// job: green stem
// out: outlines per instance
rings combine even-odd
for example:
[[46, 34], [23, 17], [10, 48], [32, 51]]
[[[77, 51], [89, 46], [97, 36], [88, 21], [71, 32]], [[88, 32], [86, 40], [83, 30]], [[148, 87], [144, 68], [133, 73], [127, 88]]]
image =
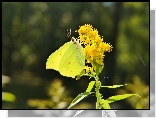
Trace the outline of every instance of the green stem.
[[96, 88], [95, 88], [97, 100], [96, 105], [96, 109], [99, 109], [99, 107], [101, 95], [99, 92], [100, 86], [101, 86], [101, 82], [99, 81], [98, 77], [94, 78], [96, 79]]

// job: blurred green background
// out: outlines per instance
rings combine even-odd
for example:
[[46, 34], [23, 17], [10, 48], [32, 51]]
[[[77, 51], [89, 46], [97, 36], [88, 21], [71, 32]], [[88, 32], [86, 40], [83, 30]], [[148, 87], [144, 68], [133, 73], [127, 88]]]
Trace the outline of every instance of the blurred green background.
[[[141, 98], [135, 96], [110, 104], [113, 109], [149, 109], [149, 31], [149, 2], [127, 2], [123, 3], [109, 2], [7, 2], [3, 2], [2, 5], [2, 88], [2, 109], [66, 109], [74, 98], [79, 94], [85, 91], [89, 82], [94, 79], [88, 79], [88, 77], [83, 77], [77, 81], [74, 79], [61, 76], [56, 70], [46, 70], [45, 68], [47, 59], [49, 55], [71, 39], [67, 35], [67, 29], [72, 28], [72, 31], [77, 30], [81, 25], [90, 24], [99, 31], [99, 35], [104, 36], [104, 42], [110, 43], [113, 47], [113, 52], [107, 53], [106, 51], [104, 61], [105, 66], [99, 77], [103, 85], [127, 84], [129, 85], [116, 89], [106, 89], [102, 88], [100, 92], [101, 92], [105, 99], [114, 95], [128, 93], [133, 93], [140, 94]], [[90, 95], [75, 106], [73, 109], [95, 109], [96, 96]], [[78, 37], [77, 32], [72, 32], [72, 37]]]

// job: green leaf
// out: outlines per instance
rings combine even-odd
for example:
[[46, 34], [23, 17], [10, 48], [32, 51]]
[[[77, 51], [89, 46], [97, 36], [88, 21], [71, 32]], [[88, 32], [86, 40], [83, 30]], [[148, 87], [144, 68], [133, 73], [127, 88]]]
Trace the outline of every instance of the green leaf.
[[95, 81], [91, 81], [89, 84], [87, 89], [86, 92], [90, 92], [92, 89], [95, 83]]
[[92, 93], [88, 92], [85, 92], [80, 94], [72, 101], [72, 102], [68, 108], [69, 109], [79, 102], [90, 94]]
[[10, 102], [14, 102], [16, 99], [15, 95], [11, 93], [7, 92], [2, 92], [2, 100], [5, 101]]
[[85, 63], [85, 56], [83, 51], [83, 47], [76, 41], [77, 40], [73, 38], [74, 40], [74, 42], [68, 42], [66, 43], [61, 47], [53, 53], [51, 54], [47, 60], [46, 65], [46, 69], [53, 69], [60, 72], [61, 75], [74, 78], [84, 69]]
[[136, 94], [122, 94], [124, 95], [120, 95], [112, 96], [107, 99], [108, 101], [108, 103], [112, 103], [112, 102], [124, 99], [134, 95], [141, 97], [142, 96], [140, 96]]
[[93, 67], [95, 70], [96, 75], [98, 76], [100, 74], [104, 67], [104, 64], [102, 65], [99, 64], [94, 61], [93, 63]]
[[110, 104], [109, 106], [109, 101], [107, 100], [101, 99], [100, 101], [100, 105], [105, 109], [111, 109]]
[[[112, 88], [117, 88], [125, 85], [112, 85], [114, 86], [102, 86], [100, 87]], [[126, 85], [128, 84], [124, 84]]]

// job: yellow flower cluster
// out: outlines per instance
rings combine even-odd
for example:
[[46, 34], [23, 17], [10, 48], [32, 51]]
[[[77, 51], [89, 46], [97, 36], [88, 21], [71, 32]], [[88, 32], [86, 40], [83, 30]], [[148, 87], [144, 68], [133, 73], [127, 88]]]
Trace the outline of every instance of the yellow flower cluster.
[[83, 44], [84, 44], [84, 51], [87, 62], [87, 63], [91, 63], [95, 62], [101, 65], [103, 65], [104, 53], [104, 52], [108, 51], [109, 53], [112, 49], [112, 46], [108, 43], [104, 43], [103, 40], [99, 34], [98, 36], [98, 32], [97, 29], [93, 29], [92, 25], [88, 24], [86, 24], [82, 26], [81, 25], [78, 31], [79, 35], [80, 42]]

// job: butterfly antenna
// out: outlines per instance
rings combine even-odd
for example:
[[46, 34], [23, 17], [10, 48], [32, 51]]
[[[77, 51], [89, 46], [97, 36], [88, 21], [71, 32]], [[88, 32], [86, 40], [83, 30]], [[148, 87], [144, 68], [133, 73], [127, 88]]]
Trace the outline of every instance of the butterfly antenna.
[[71, 27], [69, 31], [68, 30], [67, 28], [67, 32], [68, 31], [67, 35], [69, 38], [70, 36], [70, 38], [74, 43], [74, 40], [71, 36]]
[[71, 27], [69, 31], [68, 30], [67, 28], [67, 32], [68, 31], [67, 35], [67, 36], [71, 38]]

